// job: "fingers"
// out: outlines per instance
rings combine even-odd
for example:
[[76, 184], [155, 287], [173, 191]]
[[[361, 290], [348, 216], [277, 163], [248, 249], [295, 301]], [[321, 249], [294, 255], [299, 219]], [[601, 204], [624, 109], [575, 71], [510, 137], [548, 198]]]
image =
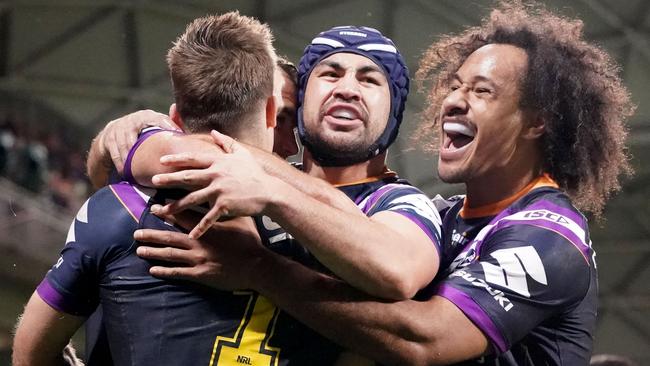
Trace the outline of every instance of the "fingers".
[[166, 267], [154, 266], [149, 269], [150, 274], [156, 277], [170, 279], [192, 280], [196, 280], [195, 271], [193, 267]]
[[131, 148], [137, 140], [139, 132], [144, 128], [150, 126], [158, 126], [165, 129], [180, 130], [167, 115], [150, 110], [141, 110], [122, 117], [109, 122], [102, 132], [102, 148], [109, 154], [112, 161], [118, 172], [122, 174], [124, 168], [124, 164]]
[[213, 141], [227, 153], [232, 153], [234, 148], [236, 147], [236, 140], [226, 135], [222, 134], [215, 130], [211, 130], [211, 136], [213, 139]]
[[114, 165], [118, 172], [118, 173], [122, 174], [124, 166], [124, 161], [117, 142], [115, 136], [111, 133], [107, 131], [108, 135], [107, 134], [103, 140], [104, 144], [104, 149], [108, 151], [112, 161]]
[[133, 127], [138, 132], [144, 128], [151, 126], [157, 126], [166, 129], [180, 130], [178, 126], [170, 119], [168, 115], [151, 110], [141, 110], [130, 114], [123, 118], [116, 120], [119, 121], [124, 120], [125, 127]]
[[[139, 130], [124, 129], [116, 131], [116, 138], [115, 144], [117, 148], [117, 153], [122, 165], [124, 165], [129, 152], [131, 148], [135, 143], [138, 136]], [[121, 168], [119, 171], [121, 174]]]
[[179, 154], [166, 155], [161, 157], [160, 160], [161, 164], [168, 166], [184, 167], [205, 168], [210, 166], [215, 160], [215, 156], [207, 153], [203, 154], [197, 153], [177, 153]]
[[216, 206], [211, 209], [191, 231], [188, 236], [193, 239], [197, 239], [199, 238], [212, 227], [213, 224], [218, 220], [222, 213], [220, 209]]
[[134, 231], [134, 239], [143, 242], [161, 244], [165, 246], [183, 249], [190, 249], [195, 246], [193, 242], [186, 234], [179, 232], [164, 230], [143, 229]]
[[191, 255], [191, 252], [185, 249], [181, 249], [170, 247], [157, 248], [153, 247], [141, 246], [136, 249], [136, 254], [142, 258], [149, 260], [154, 260], [188, 265], [192, 265], [196, 264], [195, 257]]
[[159, 214], [164, 215], [175, 214], [182, 211], [194, 206], [198, 206], [206, 202], [210, 202], [212, 197], [218, 197], [218, 191], [207, 188], [204, 188], [190, 193], [176, 201], [173, 202], [166, 205], [156, 212], [153, 213], [157, 215]]
[[[189, 231], [198, 224], [202, 217], [199, 213], [193, 212], [189, 210], [186, 210], [173, 215], [175, 219], [175, 224]], [[155, 206], [161, 207], [163, 206], [156, 205]], [[169, 217], [168, 215], [164, 217]], [[153, 210], [153, 205], [152, 208]]]
[[158, 174], [152, 177], [152, 182], [155, 186], [160, 187], [178, 186], [194, 188], [195, 187], [204, 187], [210, 184], [213, 178], [212, 175], [202, 170], [182, 170], [177, 172]]

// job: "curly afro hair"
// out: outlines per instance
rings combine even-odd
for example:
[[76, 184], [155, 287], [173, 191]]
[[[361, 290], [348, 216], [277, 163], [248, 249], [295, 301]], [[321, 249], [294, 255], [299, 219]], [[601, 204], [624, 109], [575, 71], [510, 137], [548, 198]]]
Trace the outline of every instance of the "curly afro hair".
[[600, 217], [605, 202], [611, 193], [620, 189], [619, 176], [632, 173], [625, 144], [627, 132], [624, 122], [634, 111], [627, 89], [623, 85], [619, 76], [619, 69], [606, 52], [583, 39], [583, 25], [580, 20], [568, 19], [552, 13], [537, 4], [524, 4], [519, 1], [501, 1], [480, 26], [470, 28], [458, 35], [447, 35], [431, 45], [422, 58], [416, 77], [421, 89], [430, 88], [417, 139], [427, 138], [426, 146], [431, 150], [436, 150], [440, 107], [449, 90], [449, 84], [454, 74], [474, 51], [487, 44], [509, 44], [523, 49], [528, 55], [528, 69], [520, 81], [522, 94], [520, 106], [541, 116], [545, 123], [545, 132], [541, 142], [544, 160], [544, 168], [569, 195], [576, 207]]

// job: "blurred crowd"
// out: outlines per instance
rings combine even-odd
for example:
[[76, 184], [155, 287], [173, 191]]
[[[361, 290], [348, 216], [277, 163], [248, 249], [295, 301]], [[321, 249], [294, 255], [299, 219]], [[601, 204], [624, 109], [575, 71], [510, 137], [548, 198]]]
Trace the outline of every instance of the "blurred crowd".
[[90, 192], [90, 185], [85, 174], [85, 151], [81, 148], [65, 134], [49, 131], [45, 129], [36, 129], [13, 118], [8, 117], [0, 121], [0, 176], [4, 177], [37, 195], [47, 198], [57, 205], [70, 210], [75, 210], [79, 208]]

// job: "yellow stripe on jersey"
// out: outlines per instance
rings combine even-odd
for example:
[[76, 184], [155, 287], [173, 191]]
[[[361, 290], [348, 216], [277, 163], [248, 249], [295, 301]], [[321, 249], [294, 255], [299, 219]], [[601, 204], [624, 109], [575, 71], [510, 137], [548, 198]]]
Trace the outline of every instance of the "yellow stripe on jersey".
[[250, 291], [239, 291], [234, 294], [251, 296], [234, 337], [218, 336], [215, 341], [209, 365], [214, 366], [232, 365], [277, 366], [279, 361], [280, 349], [275, 347], [271, 347], [267, 344], [274, 332], [279, 310], [266, 298]]

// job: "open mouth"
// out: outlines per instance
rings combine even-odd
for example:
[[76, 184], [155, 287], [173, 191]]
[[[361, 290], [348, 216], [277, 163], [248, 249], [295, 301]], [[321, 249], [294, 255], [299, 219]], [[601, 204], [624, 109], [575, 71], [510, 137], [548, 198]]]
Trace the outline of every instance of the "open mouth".
[[333, 117], [338, 119], [349, 120], [353, 120], [358, 119], [357, 115], [351, 111], [346, 109], [335, 109], [328, 114]]
[[443, 147], [449, 150], [458, 150], [462, 149], [468, 145], [474, 140], [475, 134], [475, 130], [471, 128], [468, 124], [464, 123], [456, 122], [443, 122], [443, 130], [445, 134], [444, 144]]
[[353, 129], [363, 124], [364, 116], [361, 111], [357, 110], [354, 106], [344, 105], [346, 104], [337, 103], [327, 108], [324, 115], [325, 119], [334, 129], [347, 130]]

